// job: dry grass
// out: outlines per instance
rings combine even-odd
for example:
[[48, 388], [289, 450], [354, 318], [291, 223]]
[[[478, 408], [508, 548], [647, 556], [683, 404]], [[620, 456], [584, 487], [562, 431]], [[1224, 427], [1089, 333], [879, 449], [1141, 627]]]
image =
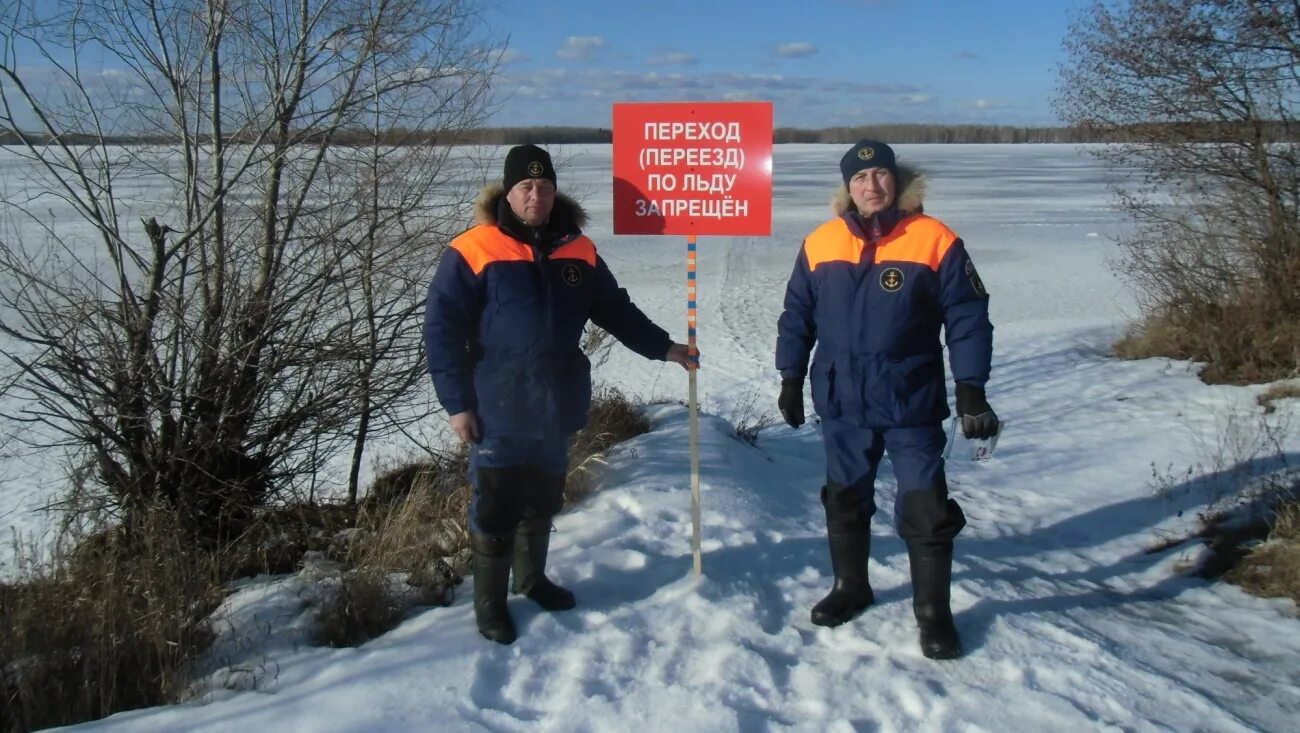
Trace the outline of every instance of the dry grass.
[[1286, 399], [1300, 399], [1300, 380], [1290, 380], [1273, 384], [1257, 396], [1257, 403], [1268, 413], [1273, 413], [1276, 409], [1276, 402]]
[[414, 491], [423, 490], [438, 494], [449, 494], [464, 486], [467, 477], [469, 453], [466, 444], [458, 444], [448, 451], [434, 453], [427, 457], [417, 460], [398, 461], [379, 473], [368, 489], [363, 505], [369, 507], [384, 504], [395, 504]]
[[212, 635], [205, 620], [223, 595], [216, 561], [184, 540], [173, 515], [154, 510], [129, 529], [108, 530], [81, 544], [77, 551], [43, 566], [29, 566], [23, 578], [0, 586], [0, 730], [25, 731], [95, 719], [117, 712], [174, 701], [187, 684], [186, 673], [189, 663], [211, 643]]
[[[356, 531], [349, 533], [346, 549], [333, 553], [345, 568], [316, 611], [316, 642], [331, 646], [355, 646], [393, 629], [413, 606], [450, 604], [454, 587], [461, 582], [462, 563], [449, 564], [443, 559], [465, 557], [469, 544], [467, 521], [471, 489], [467, 481], [468, 454], [463, 446], [451, 453], [394, 466], [377, 478], [357, 516]], [[602, 389], [593, 398], [587, 428], [574, 435], [569, 447], [570, 469], [566, 487], [566, 505], [575, 505], [594, 490], [593, 474], [604, 453], [615, 444], [649, 431], [650, 425], [638, 405], [616, 389]]]
[[339, 504], [291, 504], [261, 509], [244, 532], [223, 549], [220, 556], [223, 567], [223, 577], [230, 579], [255, 576], [260, 574], [279, 575], [296, 571], [306, 553], [315, 551], [333, 555], [336, 539], [341, 533], [357, 524], [358, 507]]
[[588, 426], [575, 434], [571, 440], [569, 448], [569, 462], [570, 468], [566, 484], [565, 501], [567, 507], [579, 502], [594, 491], [595, 486], [592, 480], [594, 471], [602, 463], [601, 456], [613, 446], [649, 431], [651, 426], [640, 405], [615, 388], [605, 387], [597, 391], [593, 398], [588, 417]]
[[395, 628], [404, 617], [407, 610], [403, 597], [393, 589], [391, 579], [387, 574], [369, 569], [345, 571], [324, 603], [319, 607], [315, 616], [315, 627], [312, 637], [315, 644], [333, 647], [347, 647], [358, 646]]
[[[468, 547], [467, 512], [470, 490], [467, 480], [467, 452], [462, 448], [447, 454], [394, 466], [376, 479], [365, 500], [356, 506], [296, 505], [264, 509], [246, 532], [216, 554], [197, 551], [167, 514], [157, 511], [130, 532], [120, 528], [83, 537], [68, 556], [38, 567], [14, 583], [0, 584], [0, 731], [24, 731], [97, 719], [119, 711], [171, 702], [186, 688], [188, 666], [212, 641], [205, 619], [220, 601], [227, 579], [259, 573], [281, 574], [298, 569], [306, 552], [318, 551], [341, 564], [338, 576], [325, 584], [316, 617], [316, 642], [332, 646], [352, 646], [374, 638], [395, 627], [413, 607], [450, 603]], [[590, 477], [602, 454], [617, 443], [651, 429], [639, 406], [617, 390], [605, 389], [594, 398], [588, 428], [573, 437], [567, 504], [575, 503], [595, 489]]]
[[1275, 523], [1266, 542], [1258, 545], [1233, 569], [1224, 577], [1251, 593], [1263, 597], [1288, 597], [1300, 605], [1300, 503], [1293, 502], [1285, 505], [1278, 511]]
[[1131, 329], [1113, 348], [1118, 356], [1129, 359], [1165, 357], [1198, 361], [1206, 364], [1200, 376], [1206, 383], [1249, 384], [1265, 383], [1300, 375], [1300, 317], [1282, 312], [1267, 300], [1244, 299], [1240, 302], [1223, 305], [1202, 305], [1154, 313]]
[[317, 611], [315, 642], [330, 646], [356, 646], [393, 629], [413, 606], [449, 605], [461, 577], [443, 558], [461, 555], [469, 545], [466, 524], [470, 490], [466, 481], [467, 453], [463, 448], [430, 459], [396, 466], [380, 476], [361, 509], [355, 530], [342, 535], [350, 540], [335, 545], [335, 554], [345, 567], [336, 585], [328, 589]]
[[[444, 605], [451, 602], [453, 588], [461, 582], [459, 563], [448, 564], [443, 558], [465, 556], [469, 543], [467, 523], [471, 490], [467, 481], [468, 453], [462, 446], [455, 452], [392, 467], [377, 478], [361, 508], [345, 550], [334, 554], [345, 568], [316, 611], [316, 642], [328, 646], [355, 646], [393, 629], [413, 606]], [[566, 505], [575, 504], [594, 490], [593, 471], [601, 462], [601, 455], [614, 445], [651, 429], [639, 406], [616, 389], [603, 389], [593, 398], [588, 427], [574, 435], [569, 447], [570, 469], [566, 487]]]
[[1149, 550], [1157, 553], [1195, 539], [1203, 542], [1208, 552], [1184, 569], [1206, 579], [1222, 579], [1242, 586], [1246, 591], [1266, 595], [1295, 595], [1300, 586], [1295, 580], [1300, 570], [1300, 504], [1300, 470], [1293, 465], [1288, 447], [1294, 444], [1295, 428], [1291, 413], [1234, 407], [1216, 414], [1214, 431], [1196, 437], [1196, 454], [1201, 458], [1196, 464], [1178, 472], [1171, 465], [1162, 472], [1152, 465], [1152, 486], [1155, 493], [1166, 500], [1205, 502], [1197, 512], [1198, 526], [1187, 533], [1163, 534]]

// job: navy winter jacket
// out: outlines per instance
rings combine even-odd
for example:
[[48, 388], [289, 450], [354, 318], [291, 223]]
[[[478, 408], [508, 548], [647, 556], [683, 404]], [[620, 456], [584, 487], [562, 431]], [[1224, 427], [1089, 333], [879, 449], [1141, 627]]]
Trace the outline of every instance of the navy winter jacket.
[[592, 393], [590, 363], [579, 346], [589, 319], [641, 356], [662, 361], [672, 343], [665, 331], [651, 322], [631, 301], [597, 253], [593, 242], [580, 232], [586, 215], [574, 201], [558, 194], [548, 225], [535, 230], [514, 218], [500, 183], [483, 190], [476, 205], [476, 225], [454, 239], [441, 260], [428, 291], [424, 327], [428, 366], [439, 401], [449, 415], [476, 409], [485, 435], [533, 437], [573, 432], [585, 426]]
[[897, 206], [867, 219], [859, 215], [843, 187], [835, 200], [837, 217], [823, 224], [805, 239], [788, 284], [782, 315], [779, 319], [776, 365], [783, 379], [804, 378], [809, 371], [809, 355], [817, 344], [811, 367], [811, 388], [815, 408], [821, 417], [873, 429], [916, 426], [941, 421], [949, 415], [940, 329], [944, 331], [954, 380], [983, 387], [989, 377], [993, 329], [988, 317], [988, 296], [961, 239], [940, 221], [921, 213], [925, 179], [903, 167], [899, 172]]

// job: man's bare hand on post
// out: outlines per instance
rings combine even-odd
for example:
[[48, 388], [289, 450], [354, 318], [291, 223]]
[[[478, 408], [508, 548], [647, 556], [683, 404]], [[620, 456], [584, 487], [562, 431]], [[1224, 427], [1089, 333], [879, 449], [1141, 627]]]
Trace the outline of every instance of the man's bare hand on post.
[[688, 370], [699, 367], [699, 358], [698, 351], [693, 359], [689, 352], [689, 348], [686, 344], [674, 343], [669, 349], [665, 356], [665, 361], [676, 363]]
[[472, 410], [468, 410], [449, 417], [449, 425], [458, 438], [463, 442], [470, 443], [477, 443], [480, 437], [480, 431], [478, 419], [476, 412]]

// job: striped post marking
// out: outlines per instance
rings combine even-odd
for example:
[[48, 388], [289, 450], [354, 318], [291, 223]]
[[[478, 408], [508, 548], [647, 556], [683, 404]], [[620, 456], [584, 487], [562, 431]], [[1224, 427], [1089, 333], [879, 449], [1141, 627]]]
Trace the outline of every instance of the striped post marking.
[[[697, 369], [692, 367], [689, 371], [689, 422], [691, 477], [693, 531], [692, 546], [695, 578], [702, 577], [700, 467], [699, 430], [697, 404]], [[687, 241], [687, 284], [688, 350], [694, 367], [698, 367], [697, 324], [696, 236], [689, 233]]]

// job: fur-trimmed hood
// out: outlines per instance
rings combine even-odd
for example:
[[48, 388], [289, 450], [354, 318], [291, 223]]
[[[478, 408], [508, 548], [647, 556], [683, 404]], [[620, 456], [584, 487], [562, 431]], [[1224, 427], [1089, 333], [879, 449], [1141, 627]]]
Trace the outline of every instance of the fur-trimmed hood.
[[[900, 163], [897, 167], [897, 182], [896, 207], [901, 217], [923, 213], [923, 203], [928, 184], [926, 177], [918, 169]], [[850, 211], [857, 211], [846, 184], [842, 184], [836, 189], [831, 202], [831, 208], [834, 215], [839, 216]]]
[[[557, 192], [550, 220], [552, 227], [560, 231], [572, 229], [580, 230], [587, 224], [588, 218], [584, 208], [573, 199], [562, 193]], [[484, 187], [477, 196], [474, 207], [474, 218], [476, 224], [498, 225], [501, 202], [507, 194], [502, 182], [495, 182]]]

